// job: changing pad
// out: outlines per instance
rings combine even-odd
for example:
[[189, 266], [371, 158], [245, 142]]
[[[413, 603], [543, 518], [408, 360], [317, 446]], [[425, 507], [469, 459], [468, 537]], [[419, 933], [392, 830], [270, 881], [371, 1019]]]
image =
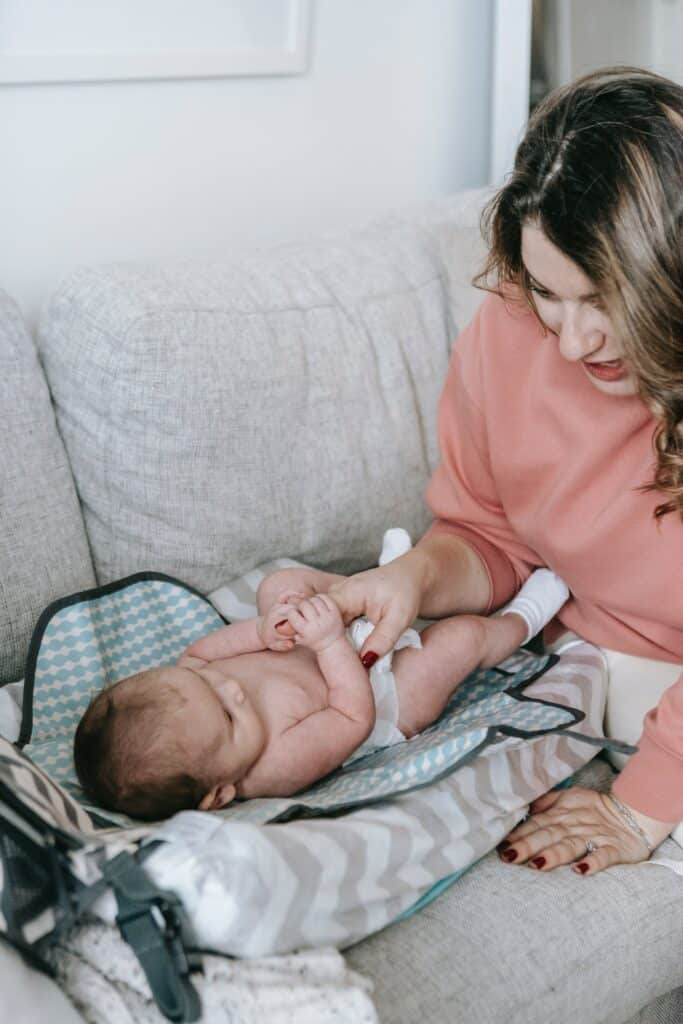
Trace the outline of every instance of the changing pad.
[[[405, 759], [392, 764], [389, 750], [375, 753], [319, 783], [306, 793], [284, 801], [250, 801], [216, 812], [183, 811], [160, 826], [122, 828], [110, 817], [92, 816], [102, 835], [129, 842], [159, 841], [144, 867], [158, 885], [173, 890], [184, 904], [201, 947], [250, 958], [328, 945], [344, 948], [425, 904], [498, 843], [524, 814], [530, 801], [569, 777], [593, 756], [594, 748], [574, 735], [574, 722], [600, 746], [607, 678], [604, 661], [598, 649], [580, 642], [565, 655], [547, 660], [522, 652], [494, 671], [472, 675], [436, 724], [400, 750]], [[188, 642], [224, 621], [209, 603], [181, 582], [156, 574], [143, 574], [55, 603], [40, 619], [31, 646], [27, 670], [22, 733], [26, 751], [50, 774], [35, 781], [40, 793], [70, 821], [92, 820], [69, 793], [77, 794], [70, 761], [71, 735], [91, 693], [103, 683], [161, 660], [173, 661]], [[266, 573], [293, 563], [281, 560], [263, 566], [211, 596], [234, 619], [254, 614], [255, 588]], [[115, 911], [103, 904], [97, 911], [109, 921]], [[123, 652], [126, 665], [117, 662], [117, 649]], [[18, 767], [25, 784], [28, 772]]]
[[[87, 808], [113, 824], [131, 826], [134, 820], [89, 804], [78, 784], [72, 760], [72, 746], [76, 725], [94, 693], [118, 679], [153, 666], [172, 664], [189, 643], [224, 622], [208, 600], [181, 582], [160, 574], [144, 573], [58, 601], [42, 614], [32, 639], [27, 666], [20, 744], [37, 764]], [[584, 711], [524, 694], [527, 687], [559, 660], [556, 655], [539, 657], [521, 651], [495, 669], [476, 671], [461, 685], [436, 723], [407, 742], [375, 751], [345, 766], [294, 797], [237, 801], [221, 812], [225, 818], [256, 823], [282, 821], [293, 817], [333, 814], [432, 784], [466, 764], [487, 746], [513, 737], [530, 739], [554, 731], [567, 731], [584, 717]]]

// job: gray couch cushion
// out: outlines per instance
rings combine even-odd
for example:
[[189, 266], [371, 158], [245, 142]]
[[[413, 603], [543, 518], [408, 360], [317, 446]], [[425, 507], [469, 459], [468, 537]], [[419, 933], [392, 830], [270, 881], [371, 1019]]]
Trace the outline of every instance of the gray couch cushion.
[[338, 571], [357, 570], [375, 562], [384, 528], [399, 524], [418, 536], [429, 523], [421, 495], [436, 458], [435, 414], [450, 348], [437, 242], [427, 227], [399, 224], [371, 229], [352, 238], [279, 248], [223, 264], [177, 266], [162, 270], [124, 264], [77, 272], [55, 297], [41, 331], [42, 355], [84, 509], [96, 569], [101, 583], [145, 567], [168, 572], [206, 591], [264, 561], [284, 554]]
[[[683, 990], [661, 997], [683, 984], [683, 916], [680, 911], [681, 879], [667, 868], [647, 865], [621, 865], [584, 880], [566, 867], [542, 874], [524, 866], [506, 865], [493, 851], [426, 909], [345, 951], [349, 964], [375, 982], [374, 997], [380, 1020], [398, 1024], [444, 1024], [451, 1021], [475, 1021], [479, 1024], [661, 1024], [683, 1020]], [[605, 790], [615, 773], [599, 758], [578, 773], [577, 782]], [[683, 860], [683, 850], [669, 839], [661, 849], [664, 856]]]
[[0, 405], [3, 411], [3, 435], [0, 449], [0, 684], [21, 677], [29, 639], [37, 616], [50, 601], [95, 583], [82, 517], [67, 457], [58, 433], [46, 384], [31, 338], [13, 301], [0, 291]]

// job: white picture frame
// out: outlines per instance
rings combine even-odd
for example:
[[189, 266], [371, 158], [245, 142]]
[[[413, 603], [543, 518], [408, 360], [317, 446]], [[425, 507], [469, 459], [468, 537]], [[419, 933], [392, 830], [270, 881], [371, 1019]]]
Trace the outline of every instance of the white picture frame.
[[[225, 46], [214, 49], [181, 49], [109, 50], [99, 49], [66, 51], [32, 50], [13, 50], [11, 46], [4, 46], [0, 35], [0, 85], [94, 82], [101, 81], [210, 78], [233, 76], [296, 75], [306, 73], [309, 65], [311, 22], [311, 0], [282, 0], [286, 14], [286, 29], [283, 40], [242, 48]], [[128, 0], [131, 18], [135, 18], [136, 0]], [[246, 15], [253, 0], [242, 0]]]

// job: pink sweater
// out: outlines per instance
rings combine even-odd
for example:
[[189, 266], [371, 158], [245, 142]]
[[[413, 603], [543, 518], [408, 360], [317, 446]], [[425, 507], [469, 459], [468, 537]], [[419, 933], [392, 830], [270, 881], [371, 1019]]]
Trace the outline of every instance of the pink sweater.
[[[509, 600], [534, 568], [547, 565], [564, 579], [573, 595], [558, 615], [564, 627], [599, 645], [643, 657], [683, 664], [683, 526], [675, 512], [656, 522], [652, 512], [663, 496], [637, 489], [652, 480], [654, 420], [638, 397], [611, 397], [598, 391], [581, 367], [560, 357], [556, 337], [544, 334], [530, 311], [489, 295], [474, 320], [456, 342], [439, 409], [440, 462], [428, 486], [427, 500], [436, 520], [430, 531], [454, 531], [479, 552], [489, 575], [491, 587], [490, 611]], [[683, 674], [647, 717], [638, 750], [614, 784], [614, 791], [630, 806], [661, 821], [683, 820]]]

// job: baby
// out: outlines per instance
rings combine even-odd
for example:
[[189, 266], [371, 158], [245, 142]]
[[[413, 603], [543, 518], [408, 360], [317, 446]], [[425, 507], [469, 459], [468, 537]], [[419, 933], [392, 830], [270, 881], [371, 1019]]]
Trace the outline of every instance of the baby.
[[372, 627], [366, 619], [355, 620], [347, 632], [338, 607], [327, 591], [341, 576], [304, 568], [281, 570], [266, 578], [258, 589], [258, 617], [219, 628], [191, 645], [172, 667], [155, 668], [116, 682], [94, 698], [79, 724], [73, 749], [77, 773], [85, 792], [101, 806], [147, 820], [162, 819], [184, 808], [218, 809], [237, 798], [288, 796], [306, 788], [347, 761], [372, 749], [408, 739], [435, 721], [460, 682], [475, 669], [492, 667], [511, 654], [553, 616], [569, 595], [565, 584], [546, 569], [533, 574], [514, 600], [496, 617], [461, 615], [433, 622], [419, 634], [407, 629], [392, 652], [367, 672], [357, 654]]

